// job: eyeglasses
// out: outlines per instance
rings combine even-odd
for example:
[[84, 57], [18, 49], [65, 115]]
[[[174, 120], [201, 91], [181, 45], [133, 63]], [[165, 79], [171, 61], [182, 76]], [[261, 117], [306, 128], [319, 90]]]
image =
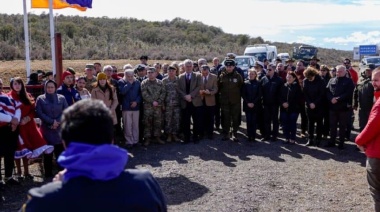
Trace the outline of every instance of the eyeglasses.
[[274, 69], [267, 69], [267, 71], [272, 71]]

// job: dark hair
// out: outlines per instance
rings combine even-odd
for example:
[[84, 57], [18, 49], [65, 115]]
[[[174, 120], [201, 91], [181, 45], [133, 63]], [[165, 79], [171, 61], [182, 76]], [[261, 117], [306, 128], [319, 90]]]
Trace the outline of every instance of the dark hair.
[[113, 139], [113, 123], [111, 113], [109, 109], [105, 105], [102, 101], [98, 100], [88, 99], [84, 99], [74, 104], [65, 110], [64, 111], [62, 116], [61, 133], [62, 138], [65, 142], [67, 144], [74, 142], [91, 144], [95, 145], [108, 144], [112, 143]]
[[[105, 89], [109, 91], [110, 92], [110, 96], [109, 100], [113, 100], [113, 86], [108, 82], [110, 81], [106, 80]], [[100, 88], [99, 80], [93, 84], [95, 86], [93, 87], [97, 87], [99, 86]]]
[[82, 80], [82, 79], [86, 82], [87, 82], [87, 78], [85, 76], [81, 76], [79, 77], [78, 77], [76, 81]]
[[290, 71], [286, 74], [293, 76], [292, 77], [297, 80], [298, 79], [296, 74], [294, 72]]
[[297, 61], [300, 62], [305, 66], [305, 62], [306, 61], [302, 60]]
[[15, 81], [21, 84], [21, 91], [20, 89], [18, 96], [19, 94], [20, 100], [21, 102], [26, 105], [32, 105], [34, 100], [33, 99], [27, 92], [23, 81], [20, 77], [16, 77], [12, 79], [11, 79], [10, 83], [10, 87], [14, 92], [13, 84]]

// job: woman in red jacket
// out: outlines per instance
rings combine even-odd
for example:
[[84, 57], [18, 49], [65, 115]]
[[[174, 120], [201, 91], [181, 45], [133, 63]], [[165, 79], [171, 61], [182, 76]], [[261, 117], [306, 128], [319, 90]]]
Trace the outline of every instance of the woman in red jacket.
[[35, 112], [35, 104], [33, 97], [28, 93], [27, 93], [23, 82], [21, 78], [18, 77], [11, 79], [10, 84], [11, 91], [7, 94], [10, 96], [20, 105], [21, 112], [21, 116], [19, 128], [20, 132], [19, 136], [18, 149], [15, 154], [16, 163], [17, 171], [17, 175], [21, 176], [21, 169], [20, 160], [22, 157], [24, 168], [24, 177], [29, 179], [34, 178], [29, 174], [28, 163], [28, 158], [35, 158], [44, 153], [50, 153], [54, 150], [53, 146], [46, 145], [46, 142], [43, 138], [34, 120]]
[[[380, 101], [378, 98], [376, 102], [373, 106], [367, 123], [367, 124], [363, 130], [356, 138], [356, 143], [359, 149], [365, 152], [367, 159], [367, 166], [366, 164], [367, 172], [367, 178], [369, 186], [370, 192], [374, 200], [375, 210], [376, 212], [380, 211], [380, 133], [379, 129], [380, 123]], [[372, 83], [375, 91], [380, 91], [380, 68], [376, 68], [372, 74]]]

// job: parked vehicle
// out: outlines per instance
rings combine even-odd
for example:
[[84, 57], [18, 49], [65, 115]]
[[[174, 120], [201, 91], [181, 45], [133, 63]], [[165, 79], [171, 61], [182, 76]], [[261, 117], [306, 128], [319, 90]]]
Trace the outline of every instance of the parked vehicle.
[[277, 55], [277, 47], [272, 45], [266, 44], [256, 44], [252, 45], [248, 45], [245, 50], [244, 53], [244, 55], [253, 56], [258, 60], [262, 62], [263, 62], [264, 59], [267, 59], [272, 62], [273, 61], [276, 59]]
[[[239, 55], [241, 56], [236, 56], [234, 60], [235, 60], [236, 66], [242, 69], [244, 74], [244, 78], [245, 80], [248, 76], [248, 70], [254, 66], [256, 61], [256, 58], [253, 56]], [[225, 59], [222, 63], [223, 65], [224, 63]]]
[[290, 59], [289, 53], [280, 53], [276, 56], [281, 59], [283, 64], [287, 61], [286, 60]]
[[359, 65], [359, 66], [361, 70], [365, 68], [364, 67], [368, 65], [369, 64], [374, 64], [376, 68], [380, 66], [380, 56], [367, 56], [369, 57], [364, 57], [361, 61]]
[[308, 65], [310, 60], [313, 56], [317, 56], [318, 50], [316, 47], [309, 45], [302, 45], [298, 47], [299, 48], [295, 47], [293, 49], [293, 58], [296, 60], [303, 60], [307, 63], [304, 65]]

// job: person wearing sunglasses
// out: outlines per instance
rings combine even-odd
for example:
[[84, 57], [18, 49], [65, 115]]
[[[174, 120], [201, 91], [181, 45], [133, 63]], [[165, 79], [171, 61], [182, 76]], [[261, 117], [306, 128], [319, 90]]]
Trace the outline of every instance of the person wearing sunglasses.
[[280, 105], [281, 89], [283, 85], [283, 80], [279, 77], [277, 73], [275, 73], [275, 69], [270, 65], [268, 65], [266, 76], [261, 79], [261, 84], [263, 100], [263, 114], [265, 122], [264, 123], [264, 135], [261, 141], [266, 141], [270, 140], [273, 141], [277, 141], [277, 139], [279, 128], [279, 111]]

